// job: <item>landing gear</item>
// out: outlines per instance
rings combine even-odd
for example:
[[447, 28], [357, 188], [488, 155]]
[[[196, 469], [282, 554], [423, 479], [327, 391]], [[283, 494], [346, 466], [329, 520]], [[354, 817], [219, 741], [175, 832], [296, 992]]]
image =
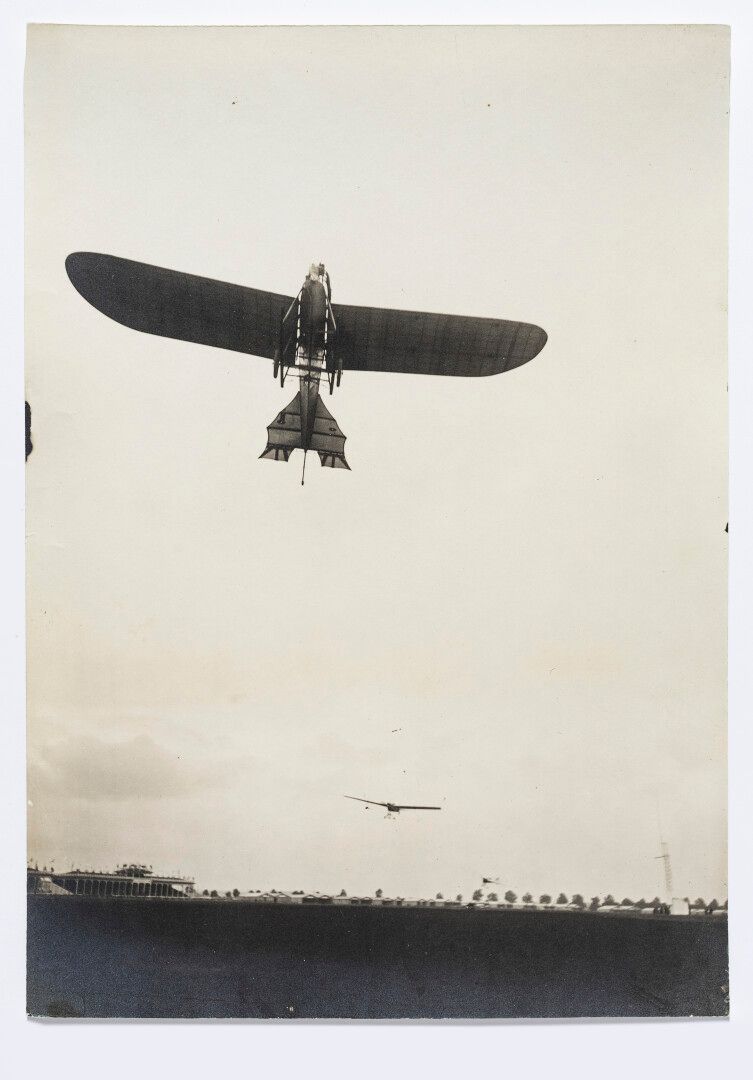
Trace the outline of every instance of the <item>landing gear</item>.
[[281, 388], [284, 386], [287, 374], [291, 366], [295, 366], [295, 360], [300, 334], [300, 326], [301, 292], [298, 296], [293, 300], [285, 313], [281, 316], [278, 345], [274, 352], [273, 365], [273, 376], [276, 380], [279, 374]]
[[335, 387], [339, 387], [342, 373], [342, 362], [338, 361], [335, 366], [327, 369], [327, 378], [329, 386], [329, 392], [332, 396]]

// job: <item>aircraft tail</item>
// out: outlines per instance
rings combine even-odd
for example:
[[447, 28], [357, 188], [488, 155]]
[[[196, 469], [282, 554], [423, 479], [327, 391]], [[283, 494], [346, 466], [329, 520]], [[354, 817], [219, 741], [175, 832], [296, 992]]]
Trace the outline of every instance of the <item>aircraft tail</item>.
[[315, 451], [319, 454], [321, 465], [334, 468], [349, 469], [344, 453], [345, 437], [320, 397], [316, 397], [316, 410], [314, 418], [313, 429], [308, 446], [304, 446], [302, 427], [301, 397], [300, 390], [291, 402], [275, 419], [268, 427], [268, 440], [266, 448], [259, 457], [279, 461], [288, 461], [292, 450], [297, 448]]

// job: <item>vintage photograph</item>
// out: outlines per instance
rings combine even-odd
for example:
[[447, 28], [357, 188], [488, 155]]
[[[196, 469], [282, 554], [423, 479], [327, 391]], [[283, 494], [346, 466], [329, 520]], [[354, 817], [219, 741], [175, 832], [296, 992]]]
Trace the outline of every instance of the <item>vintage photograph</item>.
[[150, 27], [30, 25], [25, 78], [25, 305], [28, 852], [27, 1014], [47, 1018], [459, 1019], [726, 1016], [730, 1009], [727, 944], [727, 275], [729, 28], [718, 26]]

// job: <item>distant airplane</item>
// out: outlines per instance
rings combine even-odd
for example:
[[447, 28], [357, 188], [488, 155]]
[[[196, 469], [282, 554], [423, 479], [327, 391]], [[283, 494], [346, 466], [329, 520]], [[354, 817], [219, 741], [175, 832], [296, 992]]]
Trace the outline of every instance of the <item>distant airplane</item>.
[[388, 802], [380, 802], [373, 800], [369, 800], [345, 795], [346, 798], [366, 803], [370, 805], [378, 805], [387, 808], [388, 812], [394, 813], [398, 813], [402, 810], [441, 810], [441, 807], [435, 806], [423, 806], [396, 804]]
[[508, 371], [533, 359], [547, 343], [547, 332], [532, 324], [497, 319], [331, 304], [331, 280], [323, 264], [312, 264], [297, 297], [286, 296], [196, 276], [101, 253], [77, 252], [66, 257], [66, 269], [71, 282], [83, 298], [114, 321], [143, 332], [273, 359], [273, 372], [283, 385], [291, 370], [301, 383], [298, 394], [268, 427], [268, 441], [261, 458], [287, 462], [293, 449], [304, 449], [304, 474], [307, 451], [317, 451], [322, 466], [349, 470], [344, 453], [345, 437], [319, 396], [320, 378], [326, 376], [331, 394], [345, 370], [452, 376], [488, 376]]

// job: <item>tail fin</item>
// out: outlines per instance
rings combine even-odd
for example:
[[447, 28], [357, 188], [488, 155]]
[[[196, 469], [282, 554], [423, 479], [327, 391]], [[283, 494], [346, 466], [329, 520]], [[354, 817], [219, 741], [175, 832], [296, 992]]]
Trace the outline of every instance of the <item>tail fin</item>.
[[278, 461], [283, 460], [287, 462], [293, 449], [303, 447], [302, 438], [300, 390], [291, 402], [275, 419], [267, 428], [268, 434], [268, 440], [266, 449], [259, 457]]
[[316, 450], [319, 454], [321, 465], [334, 468], [349, 469], [344, 453], [344, 445], [346, 438], [319, 396], [317, 403], [313, 435], [311, 441], [311, 449]]

